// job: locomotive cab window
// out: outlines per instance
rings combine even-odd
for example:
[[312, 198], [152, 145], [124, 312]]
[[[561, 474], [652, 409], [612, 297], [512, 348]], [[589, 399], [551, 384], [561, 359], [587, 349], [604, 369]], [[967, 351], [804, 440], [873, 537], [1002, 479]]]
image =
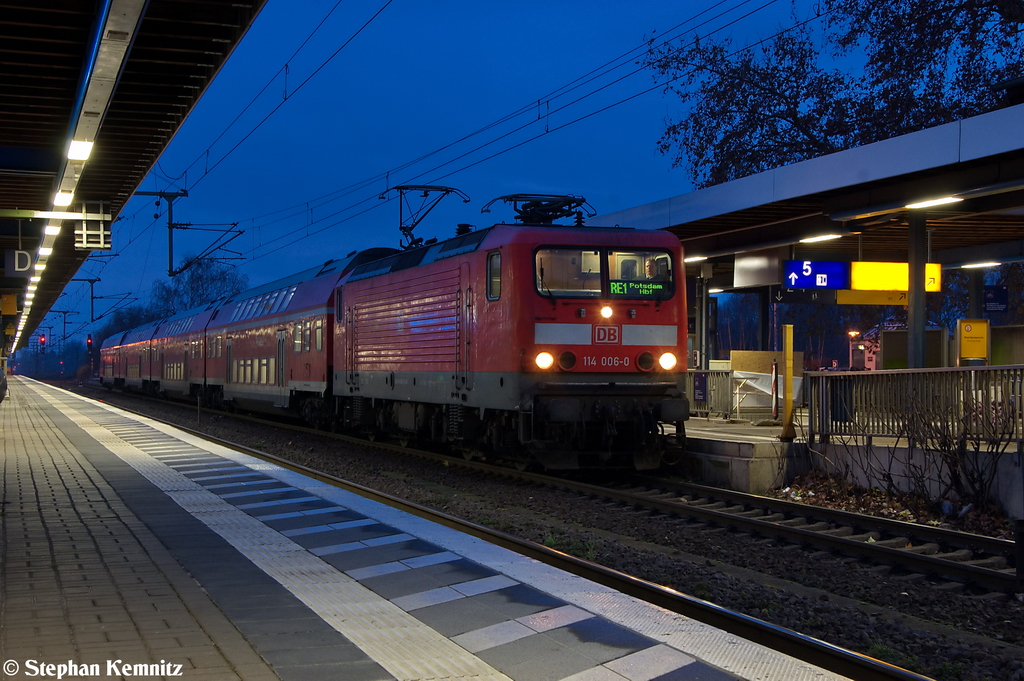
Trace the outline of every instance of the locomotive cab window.
[[602, 268], [603, 260], [600, 250], [590, 250], [575, 248], [544, 248], [537, 251], [535, 257], [535, 273], [536, 289], [541, 295], [553, 297], [575, 297], [598, 298], [602, 293]]
[[499, 300], [501, 291], [501, 259], [500, 252], [496, 251], [488, 254], [487, 267], [487, 296], [488, 300]]

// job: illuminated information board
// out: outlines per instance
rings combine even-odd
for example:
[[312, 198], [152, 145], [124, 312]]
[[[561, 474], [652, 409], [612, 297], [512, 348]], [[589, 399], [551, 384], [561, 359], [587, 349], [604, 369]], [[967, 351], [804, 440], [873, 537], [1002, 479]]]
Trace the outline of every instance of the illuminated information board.
[[611, 298], [627, 298], [631, 299], [658, 298], [666, 297], [670, 292], [669, 282], [661, 282], [642, 280], [609, 280], [609, 290]]
[[[799, 261], [785, 260], [783, 264], [783, 286], [789, 289], [815, 289], [905, 292], [909, 290], [909, 264], [904, 262], [867, 262]], [[925, 291], [932, 292], [941, 291], [941, 265], [927, 262], [925, 276]]]

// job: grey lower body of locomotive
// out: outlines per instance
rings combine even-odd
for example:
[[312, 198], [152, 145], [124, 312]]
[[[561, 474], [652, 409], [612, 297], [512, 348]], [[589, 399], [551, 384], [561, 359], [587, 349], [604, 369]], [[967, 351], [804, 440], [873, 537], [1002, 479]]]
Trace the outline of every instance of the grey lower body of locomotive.
[[[385, 371], [334, 372], [337, 416], [345, 426], [375, 430], [401, 438], [420, 438], [447, 442], [462, 449], [466, 455], [491, 455], [519, 461], [535, 461], [550, 469], [623, 466], [644, 470], [659, 467], [667, 450], [680, 451], [684, 444], [684, 423], [689, 417], [689, 402], [683, 392], [681, 377], [654, 373], [632, 375], [571, 373], [548, 375], [491, 372]], [[664, 424], [673, 424], [672, 433], [666, 436]]]

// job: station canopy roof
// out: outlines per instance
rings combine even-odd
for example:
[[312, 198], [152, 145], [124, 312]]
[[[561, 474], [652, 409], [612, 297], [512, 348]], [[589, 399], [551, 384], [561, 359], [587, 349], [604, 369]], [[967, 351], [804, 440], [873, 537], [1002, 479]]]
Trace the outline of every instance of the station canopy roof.
[[[19, 346], [23, 346], [92, 251], [75, 248], [77, 220], [51, 215], [56, 212], [116, 217], [153, 165], [258, 14], [266, 0], [83, 0], [23, 2], [0, 0], [0, 157], [0, 249], [25, 252], [45, 265], [27, 313]], [[9, 272], [6, 258], [0, 292], [8, 301], [0, 324], [7, 329], [18, 326], [30, 283], [18, 261]], [[94, 142], [87, 161], [68, 159], [71, 140]], [[72, 189], [74, 198], [67, 208], [53, 204], [59, 189]], [[16, 314], [10, 314], [13, 296]]]
[[[589, 224], [668, 230], [679, 236], [687, 257], [706, 256], [713, 273], [711, 286], [732, 289], [735, 259], [746, 254], [782, 249], [791, 260], [854, 260], [907, 261], [909, 210], [926, 210], [931, 260], [948, 268], [981, 262], [1024, 261], [1024, 105], [1017, 105], [959, 121], [771, 170], [690, 193], [590, 219]], [[922, 209], [907, 208], [920, 202], [950, 199], [954, 201]], [[807, 243], [800, 240], [828, 235], [844, 235], [836, 239]], [[692, 275], [697, 265], [688, 266]]]

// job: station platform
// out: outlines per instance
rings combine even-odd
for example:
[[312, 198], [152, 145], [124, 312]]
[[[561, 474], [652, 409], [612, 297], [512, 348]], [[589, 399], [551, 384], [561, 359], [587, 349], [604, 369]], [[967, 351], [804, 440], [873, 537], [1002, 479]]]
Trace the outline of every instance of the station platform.
[[0, 406], [3, 483], [0, 544], [0, 654], [6, 679], [74, 677], [272, 680], [509, 679], [523, 680], [824, 681], [842, 677], [477, 539], [159, 423], [22, 377], [12, 377], [8, 397]]

